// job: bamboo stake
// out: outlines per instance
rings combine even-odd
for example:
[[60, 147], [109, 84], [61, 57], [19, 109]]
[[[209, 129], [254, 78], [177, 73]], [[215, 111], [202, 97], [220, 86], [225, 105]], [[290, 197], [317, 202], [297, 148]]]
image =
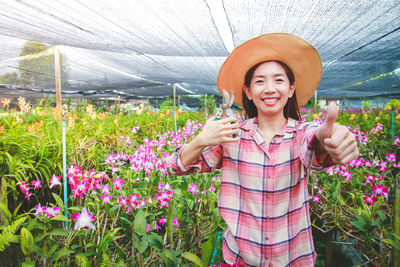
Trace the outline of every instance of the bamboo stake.
[[61, 116], [62, 101], [61, 92], [61, 79], [60, 62], [60, 58], [58, 46], [54, 46], [54, 56], [55, 72], [55, 76], [56, 96], [56, 106], [57, 110]]
[[[66, 210], [68, 208], [67, 199], [68, 198], [67, 193], [67, 186], [66, 163], [66, 115], [62, 110], [61, 82], [60, 60], [60, 56], [58, 46], [54, 46], [54, 53], [55, 75], [56, 97], [56, 107], [57, 111], [60, 116], [62, 127], [62, 144], [63, 166], [63, 179], [64, 183], [63, 186], [64, 202], [64, 206]], [[65, 222], [65, 228], [68, 232], [68, 224], [69, 223]], [[68, 219], [68, 213], [65, 209], [65, 215]]]

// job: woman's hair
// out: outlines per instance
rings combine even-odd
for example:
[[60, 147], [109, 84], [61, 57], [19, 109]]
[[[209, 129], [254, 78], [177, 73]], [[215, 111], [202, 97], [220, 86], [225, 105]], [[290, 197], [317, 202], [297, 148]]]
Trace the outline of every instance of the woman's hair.
[[[296, 98], [296, 89], [291, 98], [289, 98], [284, 108], [284, 116], [287, 120], [289, 116], [291, 118], [296, 120], [300, 120], [300, 116]], [[249, 118], [257, 117], [258, 115], [257, 109], [253, 101], [249, 100], [244, 90], [243, 91], [242, 96], [243, 108], [245, 109], [246, 113]], [[269, 61], [264, 61], [259, 63], [254, 66], [246, 73], [244, 85], [249, 88], [250, 88], [251, 81], [254, 75], [254, 73], [258, 66], [266, 62], [271, 62]], [[273, 61], [282, 66], [289, 80], [290, 85], [294, 85], [295, 79], [292, 70], [284, 63], [279, 61]]]

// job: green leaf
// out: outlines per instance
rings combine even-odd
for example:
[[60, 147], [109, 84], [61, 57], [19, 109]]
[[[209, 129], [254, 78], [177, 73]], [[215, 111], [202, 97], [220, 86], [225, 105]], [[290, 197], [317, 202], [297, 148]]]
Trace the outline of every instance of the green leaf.
[[365, 231], [364, 226], [363, 224], [358, 221], [351, 221], [350, 223], [359, 229], [359, 230], [364, 231]]
[[182, 257], [184, 257], [184, 258], [189, 260], [194, 263], [198, 266], [203, 267], [203, 265], [199, 257], [194, 254], [193, 254], [189, 252], [184, 252], [183, 254], [182, 252]]
[[8, 221], [4, 224], [7, 225], [8, 225], [11, 220], [11, 213], [8, 208], [4, 203], [0, 203], [0, 211], [2, 215], [3, 213], [4, 218]]
[[69, 234], [67, 230], [61, 229], [56, 229], [52, 231], [47, 233], [47, 235], [54, 236], [68, 236], [68, 234]]
[[99, 254], [102, 253], [102, 252], [107, 245], [112, 241], [112, 239], [108, 237], [111, 235], [111, 232], [108, 232], [103, 238], [98, 247], [98, 252]]
[[171, 250], [164, 250], [163, 253], [163, 255], [169, 259], [173, 262], [176, 262], [177, 260], [176, 256], [175, 256]]
[[146, 230], [146, 218], [144, 213], [142, 209], [140, 209], [136, 215], [134, 221], [134, 228], [137, 234], [141, 235], [145, 234]]
[[213, 246], [215, 242], [215, 237], [217, 233], [216, 233], [212, 235], [206, 242], [202, 243], [201, 248], [202, 246], [202, 254], [201, 258], [202, 262], [205, 266], [208, 266], [210, 263], [212, 256], [213, 250]]
[[382, 223], [378, 220], [376, 220], [372, 222], [371, 225], [374, 226], [380, 226], [381, 224]]
[[59, 214], [54, 217], [50, 219], [52, 220], [59, 221], [71, 222], [70, 221], [70, 219], [69, 219], [63, 215]]
[[25, 256], [26, 255], [27, 255], [29, 251], [29, 247], [34, 245], [34, 240], [32, 235], [29, 230], [28, 230], [24, 227], [22, 227], [21, 230], [21, 248]]
[[136, 249], [140, 252], [138, 253], [142, 253], [147, 249], [148, 245], [148, 242], [144, 241], [146, 240], [139, 240], [141, 239], [135, 241], [135, 245]]
[[53, 196], [57, 203], [58, 207], [60, 207], [61, 210], [64, 206], [64, 204], [61, 198], [61, 197], [54, 193], [52, 193]]
[[89, 259], [84, 255], [82, 254], [77, 254], [76, 257], [75, 261], [78, 266], [83, 267], [89, 267], [90, 265]]
[[145, 236], [145, 239], [155, 250], [159, 251], [161, 250], [163, 245], [162, 244], [162, 239], [159, 235], [152, 233], [150, 234]]
[[73, 206], [75, 207], [69, 207], [68, 210], [75, 211], [76, 211], [80, 212], [82, 209], [83, 208], [77, 207]]
[[23, 262], [22, 265], [22, 267], [30, 267], [35, 266], [35, 263], [33, 262]]
[[195, 203], [194, 200], [190, 199], [188, 199], [187, 202], [188, 206], [190, 210], [194, 210], [193, 209]]
[[43, 258], [47, 258], [47, 255], [45, 251], [41, 248], [35, 245], [36, 246], [33, 246], [29, 247], [29, 251], [31, 252], [35, 252], [36, 253]]
[[378, 210], [378, 214], [382, 222], [384, 222], [387, 218], [387, 217], [382, 211]]
[[117, 210], [119, 206], [117, 205], [114, 206], [109, 209], [109, 212], [111, 213]]
[[131, 225], [131, 221], [126, 218], [122, 216], [120, 216], [120, 220], [123, 221], [127, 222], [130, 226]]
[[400, 249], [400, 242], [396, 242], [395, 240], [391, 239], [382, 239], [382, 241], [392, 246], [397, 249]]
[[56, 260], [57, 258], [61, 258], [67, 255], [69, 255], [75, 253], [75, 251], [66, 249], [64, 250], [55, 252], [53, 257], [52, 260]]
[[55, 252], [58, 247], [58, 243], [57, 243], [53, 244], [53, 245], [50, 249], [48, 253], [49, 257], [52, 256], [54, 252]]

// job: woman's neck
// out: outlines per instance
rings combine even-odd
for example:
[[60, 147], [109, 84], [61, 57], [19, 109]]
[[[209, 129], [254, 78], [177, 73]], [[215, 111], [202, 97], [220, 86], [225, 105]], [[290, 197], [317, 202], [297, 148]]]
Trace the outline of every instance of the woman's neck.
[[270, 135], [274, 135], [280, 131], [285, 124], [287, 120], [283, 115], [274, 117], [269, 117], [263, 116], [259, 114], [258, 119], [258, 126], [261, 132]]

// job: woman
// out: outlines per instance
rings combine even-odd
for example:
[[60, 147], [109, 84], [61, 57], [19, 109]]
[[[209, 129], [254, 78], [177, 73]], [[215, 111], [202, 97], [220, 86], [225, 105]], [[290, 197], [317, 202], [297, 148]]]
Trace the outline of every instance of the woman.
[[299, 109], [311, 98], [317, 87], [322, 75], [322, 66], [320, 57], [316, 49], [304, 40], [294, 35], [283, 33], [265, 34], [247, 41], [236, 48], [228, 57], [220, 69], [217, 84], [220, 91], [232, 89], [235, 95], [243, 95], [234, 102], [244, 107], [249, 118], [240, 124], [234, 117], [216, 121], [211, 119], [207, 121], [202, 131], [188, 144], [176, 150], [169, 160], [170, 167], [173, 173], [178, 175], [193, 172], [209, 172], [222, 167], [222, 179], [218, 204], [220, 213], [228, 226], [223, 235], [223, 255], [226, 262], [246, 266], [314, 266], [316, 257], [312, 238], [307, 185], [310, 169], [319, 170], [337, 163], [346, 164], [359, 155], [355, 138], [346, 127], [335, 123], [338, 111], [334, 102], [329, 105], [326, 121], [320, 126], [299, 121]]

